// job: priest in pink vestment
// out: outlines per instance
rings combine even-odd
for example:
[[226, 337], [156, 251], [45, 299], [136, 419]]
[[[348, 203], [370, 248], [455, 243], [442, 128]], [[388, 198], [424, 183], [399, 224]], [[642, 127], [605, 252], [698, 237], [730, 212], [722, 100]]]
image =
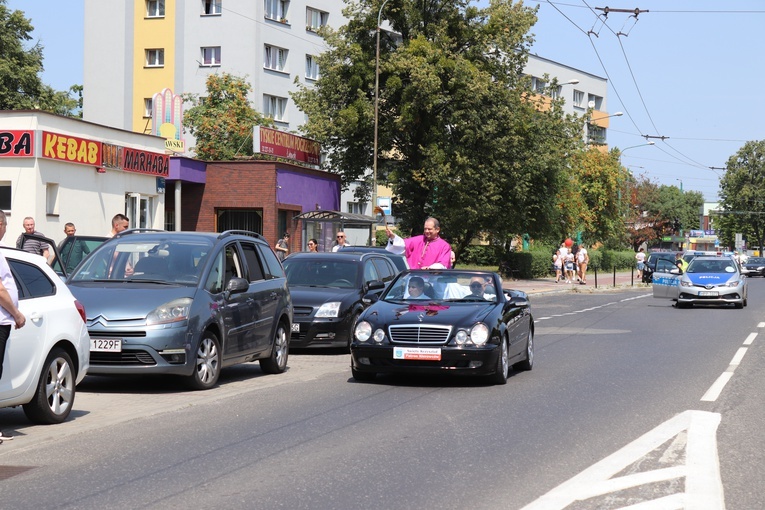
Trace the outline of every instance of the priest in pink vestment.
[[399, 254], [404, 254], [411, 269], [443, 269], [451, 267], [451, 248], [448, 242], [439, 237], [440, 225], [437, 219], [431, 217], [425, 220], [423, 234], [404, 239], [394, 233], [389, 226], [385, 227], [389, 240], [385, 250]]

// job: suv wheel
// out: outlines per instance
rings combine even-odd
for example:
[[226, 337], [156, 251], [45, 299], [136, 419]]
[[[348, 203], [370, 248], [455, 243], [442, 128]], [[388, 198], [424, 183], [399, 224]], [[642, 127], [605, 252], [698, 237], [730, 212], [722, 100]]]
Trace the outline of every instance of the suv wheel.
[[209, 331], [205, 331], [197, 349], [195, 366], [192, 375], [187, 379], [188, 384], [192, 389], [199, 390], [204, 390], [212, 388], [217, 382], [220, 372], [220, 343], [216, 335]]
[[75, 384], [75, 375], [71, 358], [63, 349], [55, 348], [48, 355], [37, 383], [37, 388], [32, 400], [23, 406], [23, 411], [32, 422], [40, 424], [54, 424], [63, 422], [68, 416], [73, 406], [76, 391]]
[[286, 370], [288, 357], [288, 351], [289, 347], [287, 331], [282, 321], [277, 326], [274, 340], [272, 348], [271, 355], [267, 358], [259, 360], [262, 371], [268, 374], [277, 374], [282, 373]]

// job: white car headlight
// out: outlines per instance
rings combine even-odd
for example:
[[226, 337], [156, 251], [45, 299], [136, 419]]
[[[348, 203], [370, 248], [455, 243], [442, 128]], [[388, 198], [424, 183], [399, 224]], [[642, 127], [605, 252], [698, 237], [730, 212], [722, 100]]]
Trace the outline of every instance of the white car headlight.
[[489, 328], [483, 323], [477, 323], [471, 328], [470, 333], [470, 338], [473, 343], [477, 346], [481, 346], [486, 344], [489, 338]]
[[692, 287], [694, 286], [692, 282], [688, 280], [680, 280], [680, 285], [683, 287]]
[[192, 302], [192, 298], [181, 298], [164, 304], [158, 307], [147, 315], [146, 321], [147, 325], [154, 325], [172, 323], [187, 320]]
[[384, 330], [378, 328], [374, 333], [373, 337], [374, 341], [378, 343], [382, 343], [385, 340], [386, 336]]
[[460, 330], [456, 333], [455, 338], [455, 340], [458, 345], [463, 345], [467, 342], [468, 338], [468, 333], [464, 330]]
[[737, 287], [742, 282], [739, 280], [731, 280], [733, 281], [729, 281], [726, 285], [728, 287]]
[[316, 313], [315, 317], [320, 318], [331, 318], [338, 317], [341, 303], [339, 302], [327, 302], [322, 305]]
[[366, 321], [361, 321], [356, 325], [354, 334], [357, 340], [361, 342], [365, 342], [369, 340], [372, 334], [372, 327], [370, 323]]

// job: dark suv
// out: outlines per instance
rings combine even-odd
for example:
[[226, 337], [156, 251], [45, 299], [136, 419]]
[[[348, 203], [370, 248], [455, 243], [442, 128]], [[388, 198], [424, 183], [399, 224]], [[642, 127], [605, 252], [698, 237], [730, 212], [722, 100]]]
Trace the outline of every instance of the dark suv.
[[124, 231], [95, 249], [68, 279], [67, 284], [76, 298], [86, 306], [88, 330], [91, 338], [90, 374], [174, 374], [184, 376], [192, 389], [208, 389], [216, 384], [222, 367], [258, 360], [265, 373], [281, 373], [286, 369], [292, 316], [292, 304], [283, 268], [264, 238], [258, 234], [244, 231], [213, 233], [150, 231], [137, 229]]

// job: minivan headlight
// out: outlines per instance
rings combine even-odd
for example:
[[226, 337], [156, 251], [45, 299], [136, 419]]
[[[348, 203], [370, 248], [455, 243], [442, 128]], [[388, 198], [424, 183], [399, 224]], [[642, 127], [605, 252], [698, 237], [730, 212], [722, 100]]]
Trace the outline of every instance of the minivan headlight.
[[190, 298], [180, 298], [161, 305], [148, 314], [146, 321], [147, 325], [155, 325], [172, 323], [187, 320], [190, 312], [190, 308], [193, 300]]

